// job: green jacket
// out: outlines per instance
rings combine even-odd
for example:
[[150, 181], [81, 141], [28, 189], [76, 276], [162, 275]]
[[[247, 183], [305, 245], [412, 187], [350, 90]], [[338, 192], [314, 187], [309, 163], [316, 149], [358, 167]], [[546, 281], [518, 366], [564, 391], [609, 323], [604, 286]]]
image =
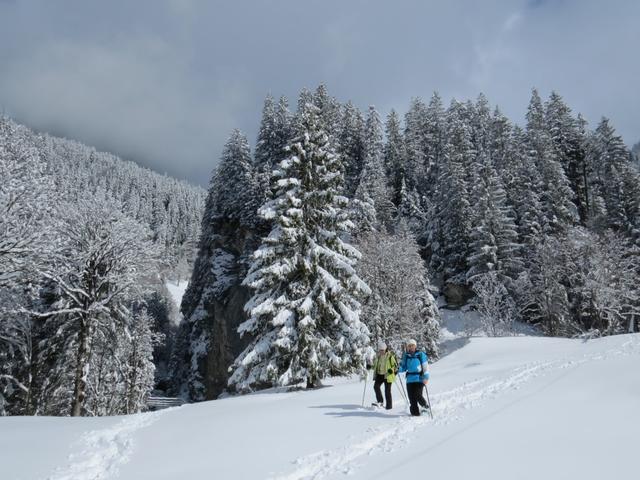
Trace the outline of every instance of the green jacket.
[[386, 375], [385, 380], [389, 383], [393, 383], [398, 369], [398, 362], [396, 357], [394, 353], [390, 351], [386, 351], [382, 356], [376, 355], [373, 365], [373, 372], [374, 380], [381, 362], [383, 362], [385, 374]]

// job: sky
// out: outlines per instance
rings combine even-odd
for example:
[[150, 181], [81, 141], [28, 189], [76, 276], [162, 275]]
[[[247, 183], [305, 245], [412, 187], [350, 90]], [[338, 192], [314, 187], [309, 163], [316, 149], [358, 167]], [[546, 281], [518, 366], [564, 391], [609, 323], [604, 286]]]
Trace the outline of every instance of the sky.
[[475, 99], [481, 91], [516, 123], [522, 123], [533, 86], [545, 97], [555, 89], [576, 113], [581, 112], [594, 128], [602, 116], [608, 117], [629, 146], [640, 140], [640, 64], [637, 50], [640, 45], [640, 2], [615, 0], [461, 0], [457, 1], [413, 0], [236, 0], [232, 1], [178, 0], [0, 0], [0, 110], [34, 129], [74, 139], [176, 177], [206, 186], [231, 130], [240, 128], [254, 145], [265, 95], [287, 96], [294, 107], [299, 90], [323, 84], [342, 102], [350, 100], [363, 109], [374, 104], [383, 116], [392, 108], [404, 114], [412, 97], [428, 98], [437, 90], [445, 101]]

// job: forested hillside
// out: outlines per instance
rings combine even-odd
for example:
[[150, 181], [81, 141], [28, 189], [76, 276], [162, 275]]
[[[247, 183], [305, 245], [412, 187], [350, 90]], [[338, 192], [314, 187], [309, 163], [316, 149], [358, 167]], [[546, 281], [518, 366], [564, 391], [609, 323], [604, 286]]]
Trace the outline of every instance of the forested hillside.
[[0, 125], [0, 412], [16, 414], [113, 414], [139, 411], [155, 381], [156, 364], [167, 364], [172, 334], [170, 306], [163, 290], [164, 277], [187, 276], [197, 241], [204, 200], [204, 190], [159, 174], [73, 141], [36, 133], [2, 116]]
[[255, 151], [252, 156], [247, 138], [237, 130], [230, 136], [209, 190], [198, 254], [191, 282], [182, 302], [183, 322], [172, 369], [176, 392], [194, 400], [213, 399], [227, 387], [241, 391], [313, 380], [337, 372], [363, 371], [369, 345], [380, 338], [395, 346], [412, 334], [437, 359], [438, 313], [432, 293], [442, 293], [450, 309], [469, 303], [479, 311], [489, 335], [511, 334], [515, 321], [528, 322], [549, 336], [598, 336], [637, 331], [640, 300], [637, 278], [639, 263], [640, 181], [629, 150], [606, 117], [591, 126], [554, 91], [545, 102], [534, 89], [524, 122], [510, 120], [482, 94], [474, 101], [453, 100], [447, 107], [436, 92], [429, 101], [413, 98], [403, 120], [392, 110], [383, 121], [373, 106], [364, 113], [351, 103], [341, 104], [322, 85], [313, 92], [303, 90], [292, 113], [286, 99], [266, 98]]
[[[437, 93], [427, 102], [414, 97], [403, 117], [391, 110], [384, 121], [374, 106], [363, 112], [352, 103], [341, 104], [322, 85], [313, 92], [303, 89], [293, 110], [286, 99], [266, 98], [254, 153], [242, 131], [231, 132], [207, 192], [72, 141], [35, 133], [5, 117], [0, 120], [0, 297], [0, 412], [11, 414], [104, 415], [140, 411], [154, 385], [193, 401], [216, 398], [222, 391], [246, 392], [274, 385], [317, 384], [330, 375], [363, 374], [372, 356], [371, 345], [382, 339], [396, 349], [409, 337], [416, 338], [434, 360], [440, 355], [438, 296], [446, 308], [475, 308], [487, 335], [511, 335], [516, 322], [527, 322], [546, 336], [599, 337], [638, 330], [640, 183], [633, 155], [605, 117], [592, 127], [554, 92], [545, 102], [534, 89], [522, 127], [506, 117], [481, 94], [475, 101], [453, 101], [446, 107]], [[163, 284], [165, 278], [191, 277], [181, 305], [184, 321], [176, 327]]]

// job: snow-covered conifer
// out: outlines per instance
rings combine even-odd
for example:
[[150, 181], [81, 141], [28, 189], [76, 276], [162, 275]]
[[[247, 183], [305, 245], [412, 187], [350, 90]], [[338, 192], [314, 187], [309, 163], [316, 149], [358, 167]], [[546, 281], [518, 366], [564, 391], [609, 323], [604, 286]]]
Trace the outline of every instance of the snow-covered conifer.
[[292, 141], [289, 148], [290, 156], [281, 162], [273, 174], [273, 198], [259, 210], [264, 219], [273, 221], [274, 228], [254, 255], [254, 261], [244, 283], [256, 291], [246, 306], [250, 318], [238, 328], [241, 333], [250, 334], [253, 340], [235, 361], [228, 385], [235, 391], [245, 391], [271, 385], [290, 385], [306, 380], [308, 386], [316, 385], [319, 379], [333, 373], [347, 374], [355, 372], [362, 373], [371, 353], [368, 328], [359, 320], [360, 305], [356, 296], [370, 293], [368, 286], [356, 275], [354, 267], [360, 255], [355, 248], [345, 243], [340, 235], [351, 227], [346, 210], [347, 199], [341, 195], [344, 172], [340, 160], [330, 148], [327, 136], [321, 127], [319, 107], [307, 103], [299, 113], [300, 135]]
[[574, 195], [563, 168], [555, 154], [551, 140], [546, 127], [544, 107], [538, 93], [534, 88], [526, 116], [527, 122], [527, 136], [530, 155], [534, 158], [542, 179], [542, 186], [540, 199], [543, 210], [544, 230], [551, 233], [561, 231], [575, 224], [578, 220], [577, 209], [573, 201]]
[[506, 202], [506, 196], [500, 179], [495, 170], [483, 153], [476, 164], [475, 180], [471, 193], [472, 202], [474, 206], [472, 238], [472, 243], [468, 260], [469, 268], [467, 275], [467, 280], [473, 283], [475, 276], [495, 271], [500, 280], [508, 284], [509, 279], [515, 279], [522, 270], [521, 247], [518, 243], [518, 236], [511, 209]]
[[345, 169], [345, 182], [344, 189], [347, 196], [352, 197], [355, 193], [364, 164], [364, 120], [360, 111], [351, 102], [347, 102], [343, 108], [339, 136], [339, 144], [338, 151], [341, 156]]
[[365, 127], [365, 162], [356, 191], [354, 202], [355, 215], [353, 215], [359, 231], [370, 231], [375, 229], [390, 228], [397, 209], [393, 203], [386, 176], [383, 161], [382, 126], [377, 112], [374, 107], [370, 107]]
[[400, 128], [400, 121], [397, 112], [392, 109], [388, 115], [385, 126], [385, 130], [386, 142], [384, 148], [384, 162], [386, 175], [389, 180], [388, 183], [391, 189], [392, 199], [396, 205], [400, 205], [400, 193], [406, 172], [404, 163], [406, 156], [404, 146], [404, 142]]
[[556, 92], [552, 92], [545, 106], [545, 125], [550, 139], [553, 156], [562, 166], [568, 181], [573, 191], [574, 195], [572, 200], [576, 207], [582, 224], [586, 223], [588, 215], [588, 183], [585, 156], [585, 140], [583, 131], [584, 127], [572, 115], [571, 110]]

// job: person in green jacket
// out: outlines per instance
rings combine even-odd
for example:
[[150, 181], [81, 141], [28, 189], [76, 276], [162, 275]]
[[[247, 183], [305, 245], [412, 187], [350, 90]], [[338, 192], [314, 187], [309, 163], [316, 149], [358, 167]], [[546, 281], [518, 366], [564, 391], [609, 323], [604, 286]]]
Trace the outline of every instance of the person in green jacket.
[[385, 394], [386, 404], [385, 408], [388, 410], [392, 408], [392, 402], [391, 387], [395, 379], [398, 367], [398, 363], [395, 354], [387, 349], [387, 345], [382, 341], [378, 343], [378, 352], [374, 361], [373, 367], [374, 383], [374, 389], [376, 397], [376, 401], [375, 406], [383, 406], [383, 397], [381, 391], [381, 386], [384, 382], [385, 388]]

